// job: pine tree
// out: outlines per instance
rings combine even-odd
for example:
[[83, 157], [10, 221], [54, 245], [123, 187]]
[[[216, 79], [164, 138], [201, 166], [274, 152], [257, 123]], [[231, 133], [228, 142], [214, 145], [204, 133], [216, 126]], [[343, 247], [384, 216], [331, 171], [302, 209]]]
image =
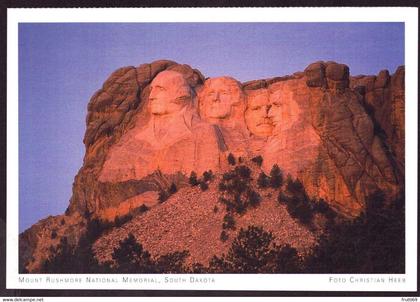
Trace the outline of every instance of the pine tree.
[[229, 153], [228, 158], [227, 156], [228, 162], [229, 164], [233, 166], [237, 163], [236, 162], [234, 155], [231, 153]]
[[199, 185], [199, 181], [198, 181], [196, 172], [192, 171], [189, 178], [189, 183], [191, 186], [195, 186]]
[[144, 250], [143, 246], [139, 243], [137, 241], [132, 233], [130, 233], [127, 238], [119, 242], [119, 246], [115, 248], [112, 254], [112, 259], [116, 262], [117, 266], [117, 273], [150, 273], [154, 272], [153, 263], [150, 253], [146, 250]]
[[158, 259], [154, 261], [154, 268], [153, 270], [157, 273], [171, 274], [178, 273], [188, 273], [188, 269], [185, 263], [187, 256], [188, 258], [189, 252], [185, 251], [180, 252], [178, 251], [163, 255], [158, 257]]
[[159, 196], [158, 199], [160, 203], [162, 203], [166, 201], [169, 197], [168, 193], [167, 192], [162, 190], [162, 191], [159, 192]]
[[235, 168], [235, 170], [234, 170], [236, 174], [237, 175], [243, 179], [250, 179], [251, 177], [251, 171], [247, 166], [243, 165], [240, 166]]
[[169, 191], [170, 196], [171, 195], [177, 192], [177, 188], [175, 184], [176, 183], [172, 183], [170, 187], [168, 193]]
[[270, 172], [270, 186], [273, 188], [278, 188], [282, 186], [283, 182], [283, 176], [281, 171], [277, 164], [273, 166]]
[[50, 250], [52, 256], [45, 261], [42, 266], [41, 271], [45, 273], [64, 273], [73, 272], [73, 264], [70, 260], [73, 256], [73, 248], [68, 242], [67, 237], [62, 237], [59, 244], [55, 247], [51, 247]]
[[209, 181], [213, 178], [213, 174], [212, 170], [208, 170], [210, 171], [205, 171], [203, 174], [203, 180], [207, 182], [208, 181]]
[[100, 266], [95, 257], [92, 247], [92, 243], [87, 239], [86, 234], [80, 238], [77, 246], [70, 245], [66, 237], [62, 237], [59, 244], [55, 247], [51, 247], [51, 257], [44, 262], [41, 268], [41, 273], [98, 273], [107, 272], [107, 266]]
[[263, 172], [261, 172], [257, 180], [257, 185], [261, 188], [265, 188], [269, 187], [270, 183], [270, 178]]
[[252, 207], [257, 207], [260, 203], [261, 198], [259, 194], [253, 190], [249, 190], [247, 194], [249, 205]]
[[246, 229], [241, 229], [238, 235], [234, 240], [230, 249], [226, 257], [226, 260], [235, 272], [242, 273], [251, 273], [268, 272], [270, 264], [274, 259], [274, 252], [275, 246], [274, 241], [274, 237], [271, 232], [266, 232], [261, 227], [250, 226]]
[[210, 269], [220, 272], [245, 273], [296, 273], [300, 271], [301, 263], [301, 259], [297, 256], [297, 251], [289, 246], [279, 246], [275, 244], [275, 239], [272, 233], [265, 231], [262, 227], [250, 226], [246, 229], [241, 229], [237, 237], [233, 240], [232, 245], [227, 255], [220, 258], [215, 258], [210, 261]]
[[224, 217], [223, 222], [224, 220], [222, 227], [224, 229], [235, 229], [235, 222], [233, 216], [229, 214], [226, 214]]
[[220, 239], [222, 242], [226, 242], [227, 241], [229, 237], [226, 231], [224, 230], [223, 229], [220, 235]]
[[141, 205], [141, 206], [136, 209], [138, 213], [144, 213], [148, 211], [150, 209], [144, 204]]
[[251, 160], [259, 166], [261, 167], [263, 160], [262, 156], [258, 155], [260, 156], [257, 156], [251, 159]]
[[200, 188], [202, 191], [206, 191], [208, 188], [208, 184], [206, 182], [202, 181], [201, 183], [200, 181]]

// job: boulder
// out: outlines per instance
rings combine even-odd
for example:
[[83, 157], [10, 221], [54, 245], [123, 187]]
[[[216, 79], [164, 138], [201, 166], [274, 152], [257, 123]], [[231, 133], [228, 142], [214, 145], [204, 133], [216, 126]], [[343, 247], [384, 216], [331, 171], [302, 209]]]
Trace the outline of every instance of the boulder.
[[322, 62], [316, 62], [307, 66], [304, 71], [306, 78], [306, 83], [308, 87], [325, 87], [326, 85], [325, 72], [326, 74], [325, 68], [325, 64]]
[[328, 86], [328, 88], [333, 89], [343, 89], [348, 88], [349, 84], [349, 69], [347, 65], [342, 64], [338, 64], [334, 62], [330, 62], [332, 63], [327, 63], [326, 70], [326, 74]]

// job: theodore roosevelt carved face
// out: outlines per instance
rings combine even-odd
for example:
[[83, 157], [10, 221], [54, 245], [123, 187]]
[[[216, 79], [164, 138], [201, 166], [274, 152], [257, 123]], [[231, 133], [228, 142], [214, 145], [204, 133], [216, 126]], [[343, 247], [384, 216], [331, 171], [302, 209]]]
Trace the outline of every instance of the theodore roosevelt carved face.
[[223, 119], [227, 119], [235, 114], [235, 111], [241, 110], [241, 107], [244, 107], [243, 94], [239, 83], [231, 77], [220, 77], [218, 78], [212, 78], [207, 80], [204, 85], [203, 89], [200, 94], [199, 107], [200, 114], [203, 118], [212, 120]]
[[151, 113], [156, 116], [169, 115], [180, 111], [184, 107], [191, 102], [191, 91], [189, 85], [180, 73], [173, 71], [162, 71], [155, 77], [150, 86], [151, 89], [149, 97], [150, 107]]
[[266, 137], [271, 135], [273, 128], [273, 124], [271, 120], [268, 115], [268, 113], [271, 107], [269, 95], [269, 91], [266, 89], [260, 89], [256, 90], [252, 90], [247, 92], [247, 108], [245, 114], [245, 120], [249, 131], [254, 135], [260, 137]]

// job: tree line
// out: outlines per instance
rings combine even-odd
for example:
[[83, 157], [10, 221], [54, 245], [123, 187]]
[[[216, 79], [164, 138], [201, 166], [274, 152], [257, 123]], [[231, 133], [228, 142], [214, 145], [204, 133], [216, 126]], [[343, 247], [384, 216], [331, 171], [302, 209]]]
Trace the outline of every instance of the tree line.
[[[106, 231], [125, 222], [129, 217], [118, 218], [113, 224], [105, 223], [96, 219], [89, 219], [86, 232], [81, 238], [77, 246], [70, 245], [66, 238], [62, 238], [59, 244], [51, 249], [52, 257], [44, 262], [41, 269], [42, 273], [403, 273], [405, 268], [405, 219], [404, 195], [387, 204], [383, 191], [378, 191], [367, 198], [364, 212], [358, 217], [351, 220], [341, 218], [323, 199], [310, 199], [299, 179], [293, 179], [289, 174], [285, 179], [280, 168], [274, 164], [268, 176], [262, 171], [255, 182], [260, 190], [270, 188], [278, 190], [277, 202], [285, 205], [290, 216], [309, 229], [314, 229], [314, 217], [318, 214], [326, 219], [325, 229], [310, 254], [303, 258], [296, 249], [288, 245], [277, 245], [275, 235], [259, 226], [250, 226], [237, 232], [227, 253], [213, 256], [207, 266], [197, 262], [187, 266], [188, 250], [180, 251], [153, 257], [131, 233], [113, 249], [112, 260], [104, 263], [98, 263], [92, 249], [93, 243]], [[261, 196], [252, 188], [252, 170], [229, 154], [229, 163], [233, 166], [231, 171], [224, 173], [218, 185], [220, 196], [219, 201], [227, 212], [222, 221], [220, 239], [225, 242], [236, 228], [235, 217], [260, 206]], [[213, 171], [205, 171], [200, 179], [194, 171], [190, 174], [189, 182], [191, 186], [198, 186], [203, 190], [207, 190], [209, 182], [214, 179]], [[260, 167], [264, 159], [260, 156], [251, 160]], [[174, 194], [178, 189], [172, 184], [166, 195]], [[140, 214], [147, 211], [147, 209], [139, 209]], [[214, 212], [219, 210], [215, 205]]]

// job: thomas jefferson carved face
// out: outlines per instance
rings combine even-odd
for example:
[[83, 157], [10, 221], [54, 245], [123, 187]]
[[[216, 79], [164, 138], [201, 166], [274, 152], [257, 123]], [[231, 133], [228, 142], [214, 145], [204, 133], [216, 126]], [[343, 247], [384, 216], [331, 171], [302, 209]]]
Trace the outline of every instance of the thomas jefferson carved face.
[[262, 137], [266, 137], [271, 135], [273, 129], [273, 125], [268, 115], [271, 106], [269, 98], [269, 93], [267, 89], [259, 89], [247, 92], [247, 109], [245, 113], [245, 120], [248, 128], [251, 133], [256, 136]]
[[231, 116], [236, 107], [239, 107], [243, 102], [242, 91], [238, 82], [232, 78], [225, 77], [208, 79], [205, 83], [203, 89], [200, 94], [200, 113], [202, 117], [213, 119], [225, 119]]
[[151, 113], [156, 116], [169, 115], [178, 112], [190, 102], [191, 102], [191, 91], [189, 85], [180, 73], [173, 71], [162, 71], [155, 77], [150, 86], [151, 89], [149, 97]]

